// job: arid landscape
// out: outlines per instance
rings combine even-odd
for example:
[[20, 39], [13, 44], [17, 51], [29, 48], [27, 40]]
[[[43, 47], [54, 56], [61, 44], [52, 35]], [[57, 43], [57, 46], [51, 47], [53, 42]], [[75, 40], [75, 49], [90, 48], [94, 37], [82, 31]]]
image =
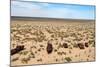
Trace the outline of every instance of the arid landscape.
[[56, 19], [50, 20], [46, 19], [42, 20], [35, 19], [37, 20], [18, 20], [12, 19], [11, 22], [11, 66], [26, 65], [44, 64], [61, 63], [79, 62], [91, 61], [95, 61], [95, 23], [92, 19], [91, 21], [87, 20], [58, 20]]

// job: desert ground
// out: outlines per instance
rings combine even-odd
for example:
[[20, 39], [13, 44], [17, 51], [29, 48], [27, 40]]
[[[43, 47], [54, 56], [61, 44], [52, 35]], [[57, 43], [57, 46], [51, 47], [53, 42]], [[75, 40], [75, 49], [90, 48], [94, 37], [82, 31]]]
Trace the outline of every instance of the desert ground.
[[59, 63], [63, 63], [80, 62], [91, 61], [95, 61], [95, 22], [93, 21], [85, 21], [79, 20], [81, 21], [77, 21], [71, 20], [73, 21], [61, 20], [27, 20], [11, 20], [11, 48], [12, 52], [17, 46], [23, 46], [24, 50], [23, 48], [21, 51], [11, 54], [11, 66], [26, 65], [46, 64]]

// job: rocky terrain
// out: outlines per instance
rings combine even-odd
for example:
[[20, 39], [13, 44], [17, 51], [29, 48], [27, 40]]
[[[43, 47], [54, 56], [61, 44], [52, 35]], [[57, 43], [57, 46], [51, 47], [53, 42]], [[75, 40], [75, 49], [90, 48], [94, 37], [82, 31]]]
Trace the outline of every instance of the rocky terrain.
[[26, 65], [43, 64], [60, 63], [80, 62], [91, 61], [95, 61], [95, 25], [94, 27], [95, 23], [93, 21], [89, 22], [80, 22], [82, 21], [77, 22], [71, 21], [72, 22], [62, 21], [28, 21], [20, 20], [22, 21], [13, 20], [11, 23], [11, 64], [12, 66], [21, 65]]

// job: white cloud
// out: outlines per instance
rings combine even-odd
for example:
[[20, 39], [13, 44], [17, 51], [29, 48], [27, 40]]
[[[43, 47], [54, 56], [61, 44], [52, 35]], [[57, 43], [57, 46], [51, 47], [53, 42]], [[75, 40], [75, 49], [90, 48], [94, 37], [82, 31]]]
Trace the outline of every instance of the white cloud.
[[46, 6], [45, 7], [50, 5], [47, 3], [43, 4], [45, 3], [36, 3], [38, 4], [34, 3], [34, 4], [30, 2], [22, 2], [16, 1], [12, 1], [11, 4], [11, 9], [12, 7], [11, 11], [11, 15], [14, 16], [28, 16], [33, 17], [33, 16], [37, 17], [41, 16], [40, 17], [44, 15], [45, 16], [47, 16], [47, 12], [45, 8], [42, 7]]
[[23, 8], [21, 7], [26, 8], [36, 8], [36, 9], [41, 7], [41, 6], [33, 4], [29, 2], [23, 2], [15, 1], [10, 2], [13, 4], [10, 4], [14, 7], [16, 7]]
[[76, 4], [91, 5], [95, 5], [96, 1], [95, 3], [95, 0], [21, 0], [24, 1], [35, 1], [46, 2], [50, 2], [63, 3]]
[[14, 16], [21, 16], [36, 17], [47, 17], [51, 18], [49, 17], [56, 18], [78, 18], [83, 19], [81, 18], [85, 19], [89, 18], [87, 19], [91, 18], [89, 19], [95, 18], [91, 15], [95, 13], [92, 12], [91, 14], [91, 10], [90, 10], [86, 12], [83, 11], [79, 12], [77, 8], [77, 10], [71, 7], [72, 6], [68, 7], [69, 6], [65, 7], [60, 7], [56, 6], [58, 7], [53, 7], [51, 4], [47, 3], [40, 3], [26, 2], [13, 1], [11, 2], [12, 4], [11, 15]]

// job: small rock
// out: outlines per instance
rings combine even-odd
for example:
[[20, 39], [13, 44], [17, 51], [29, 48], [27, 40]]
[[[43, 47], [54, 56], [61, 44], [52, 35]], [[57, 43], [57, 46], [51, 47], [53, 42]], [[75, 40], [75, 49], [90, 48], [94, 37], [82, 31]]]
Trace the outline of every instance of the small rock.
[[52, 44], [48, 42], [47, 44], [47, 48], [46, 49], [48, 54], [51, 54], [53, 50]]
[[24, 46], [24, 45], [20, 46], [16, 46], [16, 48], [11, 50], [11, 55], [13, 55], [20, 52], [21, 51], [25, 49]]
[[89, 47], [88, 43], [85, 43], [85, 47]]
[[67, 43], [63, 43], [63, 47], [66, 48], [68, 48], [68, 44]]
[[81, 43], [79, 43], [77, 44], [80, 49], [85, 49], [83, 44]]
[[24, 49], [24, 45], [20, 46], [18, 46], [17, 45], [16, 50], [23, 50]]

